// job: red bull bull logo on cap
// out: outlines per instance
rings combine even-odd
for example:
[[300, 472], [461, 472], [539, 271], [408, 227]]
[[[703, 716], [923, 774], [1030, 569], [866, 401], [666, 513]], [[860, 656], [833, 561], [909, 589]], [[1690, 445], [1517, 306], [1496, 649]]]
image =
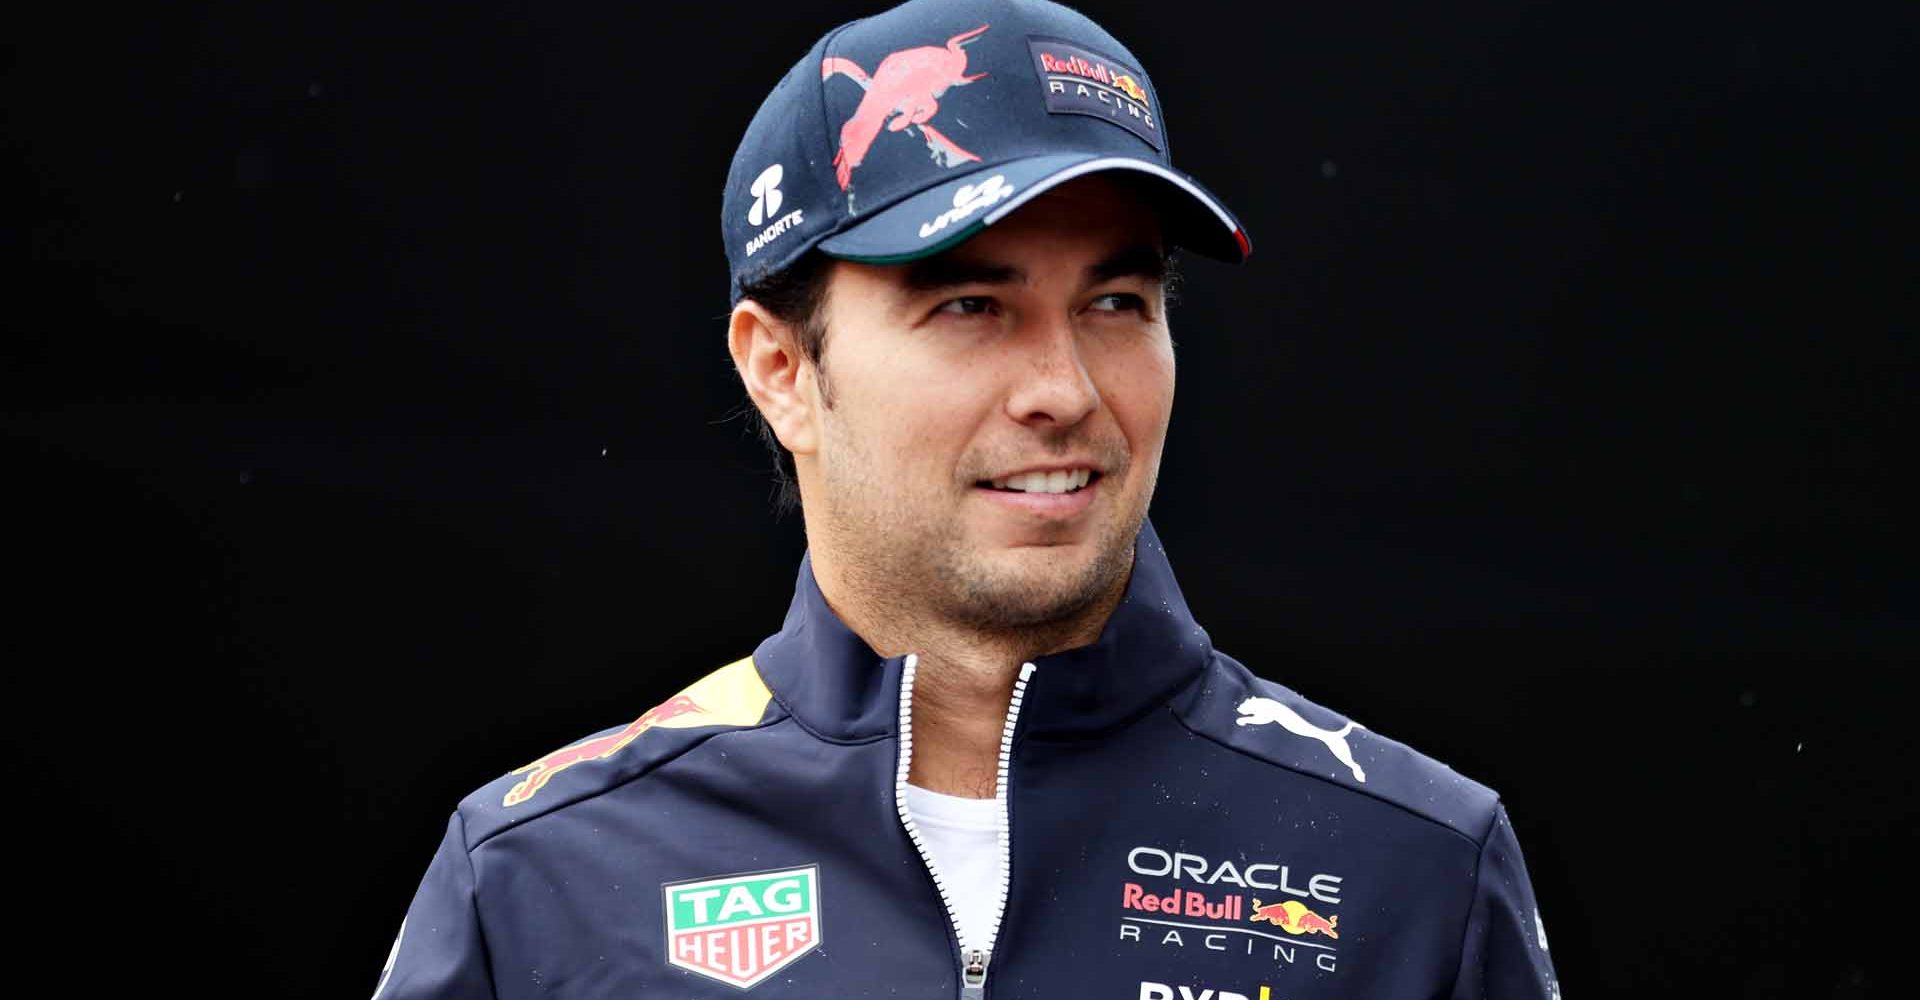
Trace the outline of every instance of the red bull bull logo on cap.
[[759, 721], [771, 696], [748, 657], [721, 668], [649, 710], [621, 730], [557, 750], [510, 773], [525, 776], [508, 790], [501, 803], [506, 808], [527, 802], [562, 771], [587, 762], [610, 758], [652, 728], [695, 728], [717, 726], [751, 726]]
[[1114, 86], [1125, 93], [1133, 100], [1144, 104], [1147, 100], [1147, 94], [1145, 90], [1133, 76], [1126, 74], [1120, 74], [1114, 77]]
[[836, 180], [843, 191], [850, 189], [853, 171], [860, 166], [882, 131], [911, 133], [917, 127], [933, 159], [948, 168], [981, 158], [958, 145], [930, 123], [939, 108], [938, 99], [951, 87], [973, 83], [988, 74], [966, 74], [967, 56], [964, 47], [989, 29], [989, 24], [947, 38], [944, 46], [922, 46], [892, 52], [881, 60], [871, 77], [854, 61], [833, 55], [822, 61], [822, 81], [844, 74], [866, 91], [855, 112], [841, 125], [840, 144], [834, 157]]

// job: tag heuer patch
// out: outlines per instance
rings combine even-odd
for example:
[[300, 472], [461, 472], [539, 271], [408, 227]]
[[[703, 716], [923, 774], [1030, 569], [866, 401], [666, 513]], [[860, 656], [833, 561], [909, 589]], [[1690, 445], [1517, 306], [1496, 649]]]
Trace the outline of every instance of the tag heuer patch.
[[672, 965], [742, 988], [749, 988], [813, 950], [820, 942], [820, 914], [817, 865], [792, 869], [716, 877], [663, 885], [668, 956]]

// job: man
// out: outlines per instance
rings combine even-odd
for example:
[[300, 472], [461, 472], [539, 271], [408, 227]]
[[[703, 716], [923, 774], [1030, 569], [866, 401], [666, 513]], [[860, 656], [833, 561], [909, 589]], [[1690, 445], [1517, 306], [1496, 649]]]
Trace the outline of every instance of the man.
[[903, 997], [1101, 998], [1542, 997], [1558, 993], [1523, 860], [1494, 793], [1251, 672], [1216, 649], [1189, 613], [1146, 515], [1171, 413], [1175, 366], [1165, 304], [1168, 246], [1238, 262], [1251, 247], [1235, 217], [1169, 161], [1159, 98], [1134, 55], [1084, 16], [1038, 1], [917, 0], [826, 34], [768, 97], [737, 151], [722, 208], [735, 300], [727, 336], [734, 363], [801, 502], [809, 548], [782, 631], [627, 725], [555, 752], [486, 786], [460, 805], [405, 921], [379, 988], [379, 997]]

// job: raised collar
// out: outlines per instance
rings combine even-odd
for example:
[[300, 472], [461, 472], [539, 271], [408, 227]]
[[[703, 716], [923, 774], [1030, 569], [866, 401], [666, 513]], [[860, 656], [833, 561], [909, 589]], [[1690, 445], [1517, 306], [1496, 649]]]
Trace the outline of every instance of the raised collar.
[[[1165, 700], [1204, 667], [1211, 653], [1210, 639], [1193, 618], [1180, 591], [1157, 534], [1147, 521], [1136, 539], [1134, 564], [1124, 596], [1095, 643], [1036, 659], [1023, 703], [1021, 732], [1029, 736], [1068, 738], [1119, 726]], [[904, 657], [881, 658], [831, 610], [816, 584], [809, 555], [801, 561], [794, 595], [781, 630], [758, 646], [753, 660], [775, 696], [805, 727], [828, 739], [855, 742], [891, 735], [897, 726], [899, 689]]]

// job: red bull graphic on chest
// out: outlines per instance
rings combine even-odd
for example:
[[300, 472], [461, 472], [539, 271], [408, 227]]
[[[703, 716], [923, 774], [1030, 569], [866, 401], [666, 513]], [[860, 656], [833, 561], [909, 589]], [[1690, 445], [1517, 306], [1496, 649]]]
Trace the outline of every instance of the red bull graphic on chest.
[[967, 75], [966, 46], [988, 30], [989, 24], [954, 35], [941, 46], [920, 46], [890, 53], [881, 60], [870, 76], [857, 62], [833, 55], [822, 61], [822, 81], [844, 74], [866, 92], [853, 114], [841, 126], [839, 146], [833, 159], [838, 187], [848, 191], [853, 175], [883, 131], [910, 134], [917, 128], [933, 160], [946, 168], [980, 160], [979, 156], [959, 146], [930, 122], [939, 110], [938, 98], [953, 86], [969, 84], [985, 77], [985, 73]]
[[1086, 115], [1099, 118], [1128, 130], [1160, 151], [1164, 148], [1154, 102], [1144, 83], [1145, 73], [1099, 53], [1055, 38], [1031, 37], [1028, 44], [1044, 91], [1045, 106], [1050, 113]]
[[1337, 940], [1339, 936], [1337, 929], [1338, 916], [1328, 918], [1293, 900], [1263, 905], [1256, 897], [1253, 901], [1253, 914], [1249, 920], [1255, 922], [1268, 921], [1295, 935], [1318, 933]]
[[662, 886], [667, 953], [671, 965], [744, 989], [754, 987], [773, 973], [812, 952], [821, 942], [818, 866], [692, 880]]

